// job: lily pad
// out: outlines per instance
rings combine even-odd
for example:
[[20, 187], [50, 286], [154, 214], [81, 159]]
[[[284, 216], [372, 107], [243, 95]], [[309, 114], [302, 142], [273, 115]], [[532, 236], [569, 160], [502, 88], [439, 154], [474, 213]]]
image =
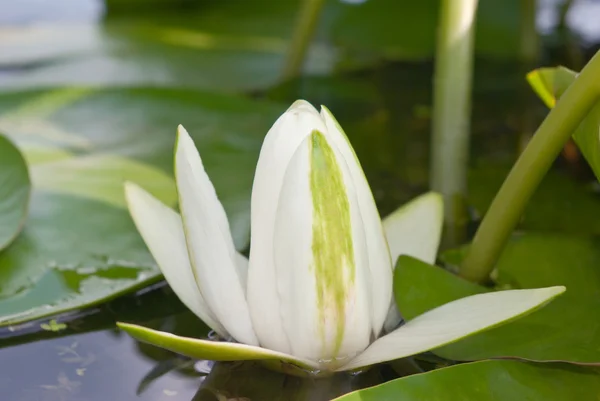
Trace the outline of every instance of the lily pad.
[[[599, 309], [600, 305], [597, 295], [600, 291], [600, 272], [597, 268], [600, 258], [600, 252], [595, 237], [579, 237], [547, 233], [527, 233], [514, 236], [499, 260], [495, 274], [499, 288], [533, 288], [560, 284], [568, 287], [565, 294], [541, 310], [519, 320], [434, 351], [437, 355], [454, 360], [475, 360], [499, 357], [513, 357], [539, 361], [565, 361], [584, 364], [600, 364], [600, 351], [597, 346], [600, 341]], [[406, 257], [399, 259], [395, 277], [395, 297], [400, 311], [407, 320], [446, 302], [476, 293], [486, 292], [490, 289], [466, 281], [443, 269]], [[456, 263], [461, 259], [464, 250], [446, 252], [443, 256], [444, 260]]]
[[[555, 68], [542, 68], [531, 72], [527, 75], [527, 79], [534, 90], [549, 108], [553, 108], [558, 100], [576, 78], [577, 73], [561, 66]], [[591, 110], [573, 134], [573, 138], [598, 179], [600, 179], [600, 138], [598, 134], [600, 127], [600, 101]]]
[[31, 187], [29, 175], [26, 163], [20, 151], [4, 136], [0, 135], [0, 251], [9, 245], [17, 236], [21, 230], [26, 219]]
[[455, 401], [469, 400], [488, 401], [536, 400], [553, 401], [594, 399], [600, 390], [600, 376], [595, 370], [561, 364], [538, 364], [515, 361], [482, 361], [449, 367], [398, 379], [367, 389], [357, 391], [335, 399], [341, 401], [401, 400], [406, 401], [434, 400]]
[[[531, 199], [519, 224], [519, 228], [524, 230], [547, 231], [578, 234], [600, 234], [600, 216], [597, 212], [600, 207], [600, 196], [587, 181], [582, 182], [570, 176], [565, 171], [551, 170], [547, 174]], [[469, 202], [475, 209], [479, 215], [483, 216], [511, 168], [508, 164], [477, 162], [469, 172]]]
[[227, 96], [212, 95], [193, 91], [153, 89], [124, 89], [102, 90], [72, 88], [43, 91], [10, 92], [0, 95], [0, 127], [22, 150], [31, 167], [33, 192], [29, 218], [22, 234], [10, 247], [0, 254], [0, 325], [14, 324], [95, 304], [160, 279], [160, 274], [125, 208], [123, 181], [137, 182], [164, 202], [174, 206], [176, 197], [172, 174], [173, 150], [177, 123], [185, 123], [203, 154], [206, 168], [214, 179], [218, 194], [227, 211], [238, 248], [244, 248], [248, 241], [250, 187], [254, 168], [263, 136], [284, 107]]

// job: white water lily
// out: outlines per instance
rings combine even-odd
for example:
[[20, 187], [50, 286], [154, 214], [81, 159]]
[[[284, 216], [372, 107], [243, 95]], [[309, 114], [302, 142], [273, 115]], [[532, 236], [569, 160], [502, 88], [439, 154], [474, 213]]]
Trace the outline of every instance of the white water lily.
[[276, 122], [265, 138], [256, 170], [251, 201], [251, 244], [249, 261], [235, 250], [225, 212], [205, 171], [199, 153], [187, 132], [180, 125], [175, 156], [175, 170], [181, 216], [135, 185], [126, 183], [126, 196], [130, 212], [137, 227], [171, 287], [186, 306], [222, 337], [233, 341], [221, 342], [187, 338], [123, 323], [118, 325], [138, 339], [196, 358], [218, 360], [267, 360], [282, 367], [293, 365], [309, 371], [329, 372], [354, 369], [419, 353], [450, 343], [533, 310], [564, 291], [564, 287], [496, 292], [463, 298], [427, 312], [385, 335], [384, 324], [389, 331], [398, 325], [400, 318], [392, 303], [393, 262], [403, 253], [433, 264], [441, 233], [442, 207], [440, 196], [432, 193], [417, 198], [381, 222], [369, 185], [350, 143], [331, 113], [324, 106], [320, 113], [305, 101], [296, 101]]

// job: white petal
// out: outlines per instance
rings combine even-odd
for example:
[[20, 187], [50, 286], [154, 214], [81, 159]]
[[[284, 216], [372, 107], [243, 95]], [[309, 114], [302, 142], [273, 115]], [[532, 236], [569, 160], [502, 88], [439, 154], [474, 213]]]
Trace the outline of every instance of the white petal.
[[236, 252], [235, 259], [235, 264], [238, 275], [242, 284], [242, 288], [245, 294], [246, 288], [248, 272], [248, 265], [249, 263], [248, 258], [241, 254]]
[[372, 287], [371, 294], [373, 335], [378, 336], [384, 323], [392, 298], [392, 277], [393, 267], [379, 214], [369, 185], [356, 154], [342, 129], [331, 113], [326, 107], [322, 106], [321, 113], [327, 127], [327, 136], [335, 145], [345, 159], [355, 186], [366, 235], [369, 261], [369, 268], [371, 273]]
[[220, 322], [237, 341], [252, 345], [258, 344], [251, 322], [247, 303], [244, 294], [243, 283], [236, 266], [236, 253], [225, 212], [205, 171], [199, 154], [192, 140], [184, 128], [179, 126], [175, 158], [175, 171], [180, 207], [190, 262], [200, 290], [207, 303]]
[[[414, 257], [430, 264], [435, 263], [441, 237], [443, 224], [443, 197], [439, 194], [431, 192], [416, 198], [399, 208], [383, 220], [383, 224], [394, 266], [400, 255], [406, 255]], [[401, 322], [401, 316], [393, 299], [385, 324], [385, 331], [391, 331]]]
[[273, 246], [273, 239], [277, 206], [286, 168], [300, 143], [315, 129], [323, 131], [325, 128], [317, 111], [306, 101], [297, 101], [280, 117], [267, 134], [261, 149], [253, 184], [251, 206], [251, 243], [247, 290], [247, 297], [254, 328], [261, 345], [268, 348], [282, 352], [290, 353], [290, 347], [284, 332], [279, 307], [280, 303], [276, 288]]
[[443, 226], [443, 199], [439, 193], [430, 192], [416, 198], [399, 208], [383, 220], [383, 225], [394, 265], [400, 255], [408, 255], [430, 264], [435, 263]]
[[355, 191], [348, 169], [340, 155], [328, 144], [323, 134], [315, 132], [303, 142], [294, 155], [286, 172], [277, 211], [274, 240], [276, 274], [284, 328], [290, 343], [292, 355], [319, 361], [325, 364], [339, 364], [343, 359], [353, 357], [369, 345], [371, 332], [370, 305], [370, 280], [365, 236]]
[[[266, 361], [271, 360], [295, 365], [300, 369], [304, 370], [307, 375], [318, 367], [317, 363], [313, 361], [298, 358], [291, 355], [278, 352], [259, 347], [230, 342], [212, 341], [178, 336], [173, 334], [159, 331], [131, 324], [122, 323], [118, 322], [117, 326], [128, 333], [137, 340], [164, 348], [183, 355], [196, 359], [218, 361], [232, 361], [236, 362], [244, 360], [261, 360]], [[282, 367], [278, 364], [274, 366]]]
[[539, 289], [513, 290], [494, 292], [466, 297], [446, 304], [425, 313], [415, 318], [393, 332], [377, 340], [364, 352], [339, 370], [351, 370], [374, 364], [410, 356], [440, 347], [522, 316], [544, 305], [565, 291], [565, 287], [557, 286]]
[[221, 325], [204, 300], [195, 281], [189, 260], [181, 219], [177, 213], [162, 203], [147, 192], [135, 184], [128, 182], [125, 185], [125, 195], [129, 210], [136, 226], [170, 286], [182, 302], [205, 323], [223, 337], [229, 337], [225, 328]]

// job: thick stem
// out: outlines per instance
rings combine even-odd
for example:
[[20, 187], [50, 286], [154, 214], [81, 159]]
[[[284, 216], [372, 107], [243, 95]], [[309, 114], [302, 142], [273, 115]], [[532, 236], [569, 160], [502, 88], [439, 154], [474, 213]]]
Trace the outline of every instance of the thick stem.
[[600, 53], [598, 51], [572, 84], [565, 92], [540, 126], [527, 147], [516, 162], [493, 201], [478, 230], [460, 269], [460, 275], [472, 281], [483, 282], [487, 280], [512, 232], [521, 217], [527, 203], [562, 149], [580, 123], [600, 97]]
[[469, 145], [473, 56], [474, 24], [478, 0], [442, 0], [435, 63], [431, 167], [431, 189], [444, 195], [446, 233], [449, 234], [450, 243], [460, 239], [460, 233], [464, 231], [467, 220], [465, 197]]
[[283, 79], [289, 79], [295, 77], [300, 73], [309, 47], [314, 35], [322, 8], [325, 2], [324, 0], [304, 0], [302, 4], [294, 30], [291, 44], [289, 48], [283, 71]]

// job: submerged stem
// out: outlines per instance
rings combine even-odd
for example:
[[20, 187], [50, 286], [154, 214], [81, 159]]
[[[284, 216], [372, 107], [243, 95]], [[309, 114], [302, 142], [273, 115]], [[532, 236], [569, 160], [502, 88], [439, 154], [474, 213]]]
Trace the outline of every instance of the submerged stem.
[[562, 96], [535, 133], [532, 139], [511, 170], [489, 208], [474, 238], [460, 269], [461, 276], [475, 282], [482, 282], [488, 279], [512, 231], [519, 221], [527, 203], [567, 141], [583, 119], [600, 98], [600, 51], [590, 61]]
[[463, 235], [467, 221], [466, 204], [466, 182], [470, 129], [471, 95], [473, 55], [474, 23], [478, 0], [446, 0], [441, 3], [441, 12], [435, 61], [431, 167], [431, 189], [442, 194], [444, 198], [446, 231], [451, 243], [459, 241]]
[[302, 4], [294, 30], [291, 44], [289, 48], [283, 71], [283, 79], [289, 79], [298, 75], [303, 65], [310, 44], [313, 38], [322, 8], [324, 4], [324, 0], [304, 0]]

